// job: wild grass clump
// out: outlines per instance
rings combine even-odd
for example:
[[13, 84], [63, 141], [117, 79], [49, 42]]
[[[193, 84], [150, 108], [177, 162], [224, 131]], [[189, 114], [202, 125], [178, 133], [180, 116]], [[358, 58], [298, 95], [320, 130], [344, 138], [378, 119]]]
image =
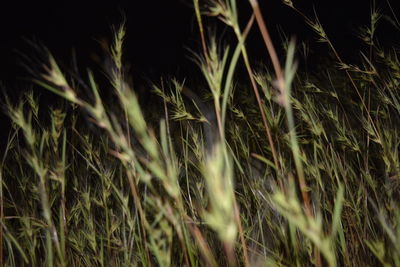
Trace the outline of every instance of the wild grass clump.
[[[400, 168], [399, 164], [400, 100], [400, 63], [397, 49], [384, 50], [374, 36], [380, 16], [379, 10], [372, 8], [370, 27], [363, 28], [360, 36], [366, 45], [366, 51], [360, 51], [359, 65], [348, 64], [342, 59], [317, 18], [308, 18], [289, 1], [283, 3], [300, 13], [316, 33], [316, 39], [327, 44], [329, 64], [317, 67], [316, 73], [307, 73], [298, 66], [296, 59], [299, 55], [294, 41], [282, 41], [287, 55], [281, 60], [276, 52], [256, 0], [250, 0], [253, 12], [246, 25], [239, 25], [236, 0], [210, 0], [203, 6], [193, 0], [202, 46], [201, 53], [192, 55], [204, 78], [204, 86], [192, 86], [190, 79], [155, 82], [147, 88], [159, 97], [156, 103], [140, 103], [124, 69], [123, 51], [125, 32], [124, 24], [117, 28], [107, 55], [111, 61], [106, 70], [107, 84], [98, 84], [96, 74], [89, 70], [86, 75], [66, 74], [51, 53], [33, 82], [61, 97], [60, 105], [41, 106], [35, 92], [29, 91], [16, 104], [5, 98], [6, 110], [13, 124], [0, 166], [1, 255], [0, 266], [168, 266], [400, 266]], [[251, 27], [258, 27], [272, 63], [261, 69], [254, 69], [245, 41]], [[221, 47], [215, 36], [208, 36], [202, 21], [205, 15], [216, 17], [232, 30], [238, 41]], [[239, 78], [235, 73], [239, 64], [243, 64], [248, 76]], [[111, 88], [113, 92], [111, 99], [103, 98], [102, 94]]]

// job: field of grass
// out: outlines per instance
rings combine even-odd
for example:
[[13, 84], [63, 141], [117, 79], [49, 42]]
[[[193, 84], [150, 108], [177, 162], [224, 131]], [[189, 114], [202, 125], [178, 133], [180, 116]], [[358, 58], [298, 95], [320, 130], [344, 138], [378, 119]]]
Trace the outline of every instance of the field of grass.
[[[124, 68], [123, 54], [125, 25], [117, 26], [108, 52], [109, 62], [103, 71], [74, 72], [71, 68], [62, 69], [51, 52], [31, 83], [60, 97], [54, 105], [41, 105], [37, 92], [27, 91], [17, 104], [4, 97], [8, 116], [13, 122], [5, 152], [0, 161], [0, 266], [400, 266], [400, 164], [399, 160], [400, 128], [400, 63], [398, 50], [382, 48], [374, 35], [381, 18], [378, 8], [371, 8], [371, 23], [359, 32], [366, 50], [357, 51], [360, 59], [357, 65], [344, 62], [317, 17], [303, 17], [327, 51], [318, 72], [308, 72], [297, 65], [297, 58], [304, 57], [301, 45], [289, 40], [282, 40], [287, 56], [279, 58], [264, 22], [256, 0], [249, 1], [254, 11], [246, 25], [239, 25], [235, 0], [209, 0], [206, 8], [193, 0], [201, 46], [201, 51], [191, 54], [205, 83], [200, 85], [189, 77], [185, 81], [160, 79], [140, 90], [152, 91], [152, 103], [142, 104]], [[245, 40], [251, 27], [258, 31], [270, 63], [263, 67], [255, 67], [247, 49]], [[231, 29], [236, 39], [229, 47], [209, 32], [203, 21], [205, 16], [214, 17]], [[397, 17], [392, 13], [393, 29], [400, 29]], [[235, 74], [239, 67], [247, 71], [243, 78]], [[289, 0], [285, 4], [302, 14]]]

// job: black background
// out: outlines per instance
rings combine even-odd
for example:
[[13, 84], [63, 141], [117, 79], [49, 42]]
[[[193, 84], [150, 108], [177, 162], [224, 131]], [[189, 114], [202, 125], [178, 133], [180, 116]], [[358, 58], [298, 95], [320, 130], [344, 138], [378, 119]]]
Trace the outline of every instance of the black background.
[[[67, 65], [70, 61], [73, 49], [75, 49], [79, 64], [93, 66], [93, 54], [102, 54], [98, 41], [103, 38], [110, 39], [112, 31], [110, 26], [121, 22], [121, 12], [125, 13], [127, 24], [127, 35], [125, 47], [125, 59], [132, 64], [132, 72], [135, 76], [156, 79], [162, 75], [176, 76], [182, 79], [197, 67], [188, 58], [188, 48], [200, 52], [200, 45], [194, 13], [191, 0], [170, 0], [92, 1], [82, 0], [78, 1], [2, 1], [0, 8], [0, 81], [4, 84], [1, 88], [9, 94], [23, 90], [24, 82], [30, 75], [21, 65], [21, 53], [29, 56], [36, 52], [25, 39], [44, 44], [55, 56], [59, 60]], [[301, 0], [293, 0], [294, 4], [303, 12], [312, 18], [316, 14], [336, 47], [346, 60], [356, 60], [361, 43], [355, 35], [358, 27], [369, 24], [370, 10], [370, 0], [338, 0], [334, 1], [320, 0], [311, 1]], [[263, 14], [278, 49], [280, 41], [279, 29], [281, 28], [288, 36], [296, 36], [298, 42], [305, 40], [314, 40], [316, 36], [305, 23], [302, 17], [278, 0], [259, 0]], [[258, 60], [268, 59], [257, 27], [253, 27], [248, 40], [252, 58]], [[383, 43], [399, 43], [399, 34], [383, 19], [378, 30]], [[248, 0], [238, 0], [240, 16], [243, 25], [250, 15], [251, 9]], [[318, 57], [327, 52], [326, 45], [315, 44], [313, 57]], [[386, 0], [377, 0], [376, 5], [386, 14], [390, 14]], [[4, 116], [0, 120], [2, 127], [1, 135], [3, 140], [9, 126], [4, 120]], [[395, 4], [396, 0], [388, 0], [392, 5], [396, 14], [400, 13]]]
[[[32, 49], [23, 39], [36, 40], [47, 46], [58, 59], [65, 61], [69, 59], [74, 48], [79, 56], [78, 61], [89, 62], [93, 53], [99, 52], [98, 40], [111, 37], [111, 25], [121, 22], [121, 11], [126, 14], [128, 32], [125, 52], [126, 60], [132, 63], [133, 71], [137, 73], [151, 75], [171, 74], [184, 75], [185, 69], [193, 64], [187, 58], [189, 48], [199, 52], [199, 44], [195, 16], [189, 0], [97, 1], [15, 1], [2, 4], [0, 10], [0, 26], [1, 38], [0, 47], [1, 71], [0, 80], [13, 81], [19, 74], [23, 75], [18, 66], [19, 57], [16, 51], [29, 55]], [[366, 0], [308, 1], [294, 1], [294, 5], [311, 17], [316, 13], [336, 47], [346, 56], [351, 56], [360, 44], [355, 36], [358, 26], [369, 24], [370, 1]], [[280, 0], [259, 0], [261, 8], [274, 39], [279, 45], [278, 25], [288, 36], [295, 35], [299, 41], [316, 38], [302, 18], [292, 10], [282, 4]], [[265, 56], [262, 42], [255, 26], [248, 40], [257, 56]], [[243, 22], [247, 20], [251, 10], [247, 0], [238, 0], [240, 16]], [[388, 6], [385, 1], [377, 1], [377, 6], [386, 11]], [[384, 31], [394, 31], [383, 22]], [[393, 35], [383, 34], [384, 38], [393, 39]], [[397, 1], [391, 0], [392, 5]]]

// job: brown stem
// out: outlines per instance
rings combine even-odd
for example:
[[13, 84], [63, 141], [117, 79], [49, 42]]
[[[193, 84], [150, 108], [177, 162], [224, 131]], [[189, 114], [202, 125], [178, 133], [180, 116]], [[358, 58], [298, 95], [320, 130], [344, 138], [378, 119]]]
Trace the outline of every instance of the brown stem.
[[140, 196], [139, 198], [137, 187], [135, 182], [130, 171], [127, 170], [127, 174], [128, 180], [131, 190], [134, 200], [138, 210], [141, 224], [141, 228], [145, 246], [146, 255], [147, 261], [149, 264], [151, 267], [150, 254], [148, 250], [147, 244], [146, 229], [148, 226], [142, 206], [140, 200]]
[[237, 202], [236, 200], [234, 204], [235, 212], [235, 216], [236, 222], [239, 228], [239, 234], [241, 241], [243, 249], [243, 255], [245, 266], [250, 266], [249, 256], [248, 256], [246, 243], [245, 242], [244, 233], [240, 218], [240, 210], [238, 206]]
[[[255, 94], [259, 109], [262, 117], [263, 125], [265, 129], [268, 139], [269, 145], [270, 145], [274, 163], [278, 171], [280, 169], [279, 164], [277, 153], [275, 147], [270, 129], [268, 125], [265, 113], [262, 102], [254, 76], [249, 61], [246, 51], [244, 47], [242, 47], [242, 53], [246, 68], [247, 71], [250, 79], [253, 90]], [[235, 30], [236, 35], [239, 40], [240, 41], [247, 36], [248, 33], [252, 24], [253, 19], [253, 15], [245, 30], [243, 35], [241, 34], [239, 29], [237, 27]]]
[[[285, 87], [283, 71], [280, 64], [277, 54], [271, 39], [267, 28], [261, 13], [258, 2], [257, 0], [249, 0], [252, 6], [254, 14], [265, 44], [272, 62], [276, 76], [277, 76], [278, 84], [279, 87], [282, 92], [285, 90]], [[308, 215], [312, 215], [312, 211], [308, 194], [306, 190], [307, 186], [304, 177], [300, 175], [299, 178], [299, 183], [302, 193], [303, 200], [305, 205], [305, 211]]]
[[199, 246], [200, 253], [201, 253], [205, 261], [209, 264], [206, 265], [214, 267], [219, 266], [211, 250], [211, 249], [207, 243], [198, 227], [194, 224], [195, 222], [190, 218], [186, 215], [188, 229], [189, 229], [196, 241]]
[[[253, 9], [256, 19], [258, 25], [265, 44], [273, 66], [277, 79], [279, 89], [283, 92], [287, 89], [285, 87], [284, 74], [281, 66], [275, 49], [269, 33], [265, 23], [257, 0], [249, 0]], [[298, 178], [304, 204], [305, 212], [307, 216], [314, 216], [311, 208], [310, 199], [307, 191], [306, 190], [307, 186], [304, 175], [303, 173], [298, 174]], [[317, 248], [314, 248], [315, 255], [316, 261], [317, 266], [321, 266], [320, 254]]]
[[210, 70], [208, 47], [207, 47], [205, 39], [204, 30], [201, 15], [199, 5], [199, 0], [193, 0], [194, 3], [196, 16], [197, 22], [199, 29], [200, 36], [203, 52], [205, 58], [207, 63], [208, 70]]

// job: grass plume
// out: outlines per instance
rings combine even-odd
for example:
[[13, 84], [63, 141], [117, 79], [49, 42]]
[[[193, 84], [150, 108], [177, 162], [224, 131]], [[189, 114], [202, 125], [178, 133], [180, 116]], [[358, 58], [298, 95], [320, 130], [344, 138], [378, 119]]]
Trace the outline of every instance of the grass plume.
[[[283, 41], [285, 56], [281, 58], [276, 51], [256, 0], [248, 1], [253, 11], [241, 26], [236, 0], [193, 1], [201, 44], [201, 52], [192, 54], [204, 83], [196, 87], [189, 80], [163, 80], [146, 85], [158, 98], [152, 103], [142, 103], [128, 78], [124, 58], [125, 21], [115, 28], [112, 42], [105, 56], [109, 58], [104, 85], [96, 72], [89, 70], [84, 74], [69, 74], [50, 53], [32, 83], [59, 96], [59, 103], [46, 109], [33, 90], [23, 94], [17, 104], [4, 97], [4, 102], [12, 127], [0, 165], [1, 264], [5, 266], [247, 266], [400, 266], [400, 168], [399, 164], [400, 66], [398, 50], [382, 48], [376, 38], [382, 16], [378, 7], [372, 5], [370, 26], [360, 28], [358, 36], [366, 44], [356, 65], [344, 61], [318, 19], [308, 17], [289, 0], [282, 3], [300, 14], [315, 33], [316, 39], [327, 46], [327, 62], [317, 66], [318, 72], [307, 72], [297, 62], [299, 48], [294, 41]], [[258, 69], [249, 54], [246, 38], [256, 24], [266, 47], [266, 58], [271, 61]], [[205, 16], [215, 17], [231, 31], [236, 38], [228, 46], [206, 31]], [[241, 63], [246, 71], [244, 78], [237, 75]], [[104, 91], [112, 89], [111, 98], [103, 97]], [[399, 26], [394, 11], [392, 23]]]

